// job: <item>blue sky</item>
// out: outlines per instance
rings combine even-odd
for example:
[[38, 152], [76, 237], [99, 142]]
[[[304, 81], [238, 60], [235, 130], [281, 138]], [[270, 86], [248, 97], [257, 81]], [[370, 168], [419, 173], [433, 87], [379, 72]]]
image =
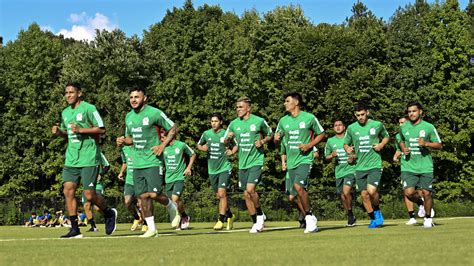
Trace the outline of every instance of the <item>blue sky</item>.
[[[166, 13], [167, 9], [183, 6], [184, 0], [176, 1], [154, 0], [0, 0], [0, 36], [3, 36], [4, 42], [14, 40], [21, 29], [26, 29], [31, 23], [36, 22], [43, 28], [56, 34], [60, 34], [77, 39], [94, 39], [94, 28], [111, 30], [117, 28], [121, 29], [129, 36], [136, 34], [141, 37], [144, 30], [148, 29], [151, 25], [160, 21]], [[283, 6], [292, 4], [301, 6], [309, 19], [315, 24], [323, 22], [332, 23], [342, 23], [351, 13], [351, 8], [355, 0], [232, 0], [193, 0], [194, 6], [197, 7], [205, 3], [212, 5], [218, 5], [225, 11], [229, 11], [240, 15], [246, 10], [256, 9], [259, 13], [264, 13], [273, 9], [278, 6]], [[415, 2], [415, 0], [361, 0], [376, 16], [388, 21], [398, 7]], [[467, 6], [468, 0], [459, 0], [462, 10]]]

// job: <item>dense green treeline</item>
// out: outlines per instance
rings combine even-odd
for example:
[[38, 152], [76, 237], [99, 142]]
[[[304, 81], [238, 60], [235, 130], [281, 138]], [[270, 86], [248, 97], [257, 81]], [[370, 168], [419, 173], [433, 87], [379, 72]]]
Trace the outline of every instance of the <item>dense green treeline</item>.
[[[405, 104], [411, 100], [420, 100], [427, 110], [425, 119], [437, 127], [444, 143], [444, 150], [434, 153], [437, 197], [446, 201], [463, 199], [472, 200], [473, 194], [474, 161], [472, 157], [474, 139], [473, 84], [474, 26], [473, 20], [474, 8], [472, 3], [462, 11], [457, 1], [449, 0], [444, 3], [429, 4], [420, 0], [414, 4], [399, 8], [388, 22], [384, 22], [359, 2], [353, 5], [351, 17], [340, 24], [312, 24], [299, 6], [279, 7], [265, 14], [249, 11], [239, 16], [208, 5], [196, 7], [189, 1], [182, 7], [169, 10], [162, 20], [145, 30], [143, 38], [127, 37], [119, 29], [112, 32], [99, 31], [95, 40], [89, 43], [65, 39], [43, 31], [35, 24], [20, 32], [17, 39], [0, 48], [0, 114], [1, 118], [0, 173], [0, 197], [21, 196], [55, 196], [60, 194], [60, 180], [65, 148], [64, 140], [51, 136], [51, 127], [58, 121], [65, 102], [62, 96], [65, 83], [72, 80], [82, 83], [86, 100], [96, 105], [105, 121], [107, 132], [101, 139], [103, 149], [113, 166], [106, 182], [109, 196], [120, 196], [120, 185], [116, 179], [121, 161], [114, 139], [123, 134], [125, 114], [129, 111], [126, 87], [136, 84], [147, 86], [152, 104], [163, 110], [177, 123], [180, 130], [179, 138], [194, 147], [202, 132], [209, 128], [209, 113], [221, 111], [228, 122], [235, 117], [234, 106], [236, 97], [247, 95], [253, 99], [255, 113], [267, 119], [274, 129], [283, 112], [282, 96], [286, 91], [295, 90], [305, 96], [306, 110], [317, 115], [330, 137], [332, 122], [336, 117], [353, 122], [352, 109], [356, 101], [364, 99], [370, 103], [373, 118], [384, 122], [392, 137], [397, 131], [397, 118], [403, 114]], [[267, 148], [263, 190], [272, 191], [284, 189], [277, 146], [270, 144]], [[313, 170], [310, 190], [334, 190], [333, 166], [319, 159]], [[392, 144], [383, 150], [384, 169], [382, 190], [400, 190], [398, 166], [391, 161], [394, 150]], [[206, 156], [201, 152], [192, 176], [187, 183], [188, 193], [208, 190]]]

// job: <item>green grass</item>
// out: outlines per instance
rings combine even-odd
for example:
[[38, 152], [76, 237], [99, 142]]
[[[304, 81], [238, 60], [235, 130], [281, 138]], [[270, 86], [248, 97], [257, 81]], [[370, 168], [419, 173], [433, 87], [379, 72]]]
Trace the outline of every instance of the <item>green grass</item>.
[[343, 222], [319, 222], [320, 232], [313, 234], [303, 234], [303, 230], [295, 228], [295, 222], [267, 222], [266, 231], [259, 234], [248, 234], [250, 223], [236, 223], [236, 232], [213, 232], [211, 223], [191, 223], [192, 230], [176, 231], [169, 229], [168, 224], [157, 224], [161, 234], [159, 238], [143, 239], [135, 237], [142, 233], [128, 231], [130, 224], [121, 224], [112, 236], [106, 236], [103, 232], [103, 225], [99, 225], [100, 233], [84, 233], [84, 239], [58, 239], [60, 235], [66, 233], [67, 228], [27, 228], [16, 226], [8, 226], [0, 227], [0, 265], [24, 265], [28, 264], [51, 265], [133, 265], [141, 264], [150, 265], [251, 265], [257, 263], [261, 265], [355, 264], [378, 265], [382, 264], [393, 265], [427, 264], [434, 265], [472, 264], [474, 260], [473, 246], [474, 232], [474, 218], [436, 218], [437, 227], [430, 229], [425, 229], [420, 226], [408, 226], [404, 224], [405, 220], [386, 220], [386, 225], [379, 229], [367, 229], [367, 221], [361, 221], [355, 228], [345, 228]]

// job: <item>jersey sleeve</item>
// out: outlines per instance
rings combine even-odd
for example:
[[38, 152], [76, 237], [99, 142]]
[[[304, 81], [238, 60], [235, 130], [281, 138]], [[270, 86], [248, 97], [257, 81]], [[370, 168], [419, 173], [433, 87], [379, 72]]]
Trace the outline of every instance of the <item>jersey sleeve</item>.
[[326, 156], [332, 153], [332, 149], [329, 139], [326, 143], [324, 150], [324, 155]]
[[131, 132], [130, 126], [129, 126], [127, 122], [127, 117], [125, 120], [125, 126], [126, 124], [125, 128], [125, 132], [124, 136], [127, 137], [132, 137]]
[[195, 153], [193, 149], [188, 146], [187, 144], [183, 143], [184, 144], [183, 147], [184, 151], [188, 156], [192, 156]]
[[324, 132], [324, 130], [323, 128], [316, 117], [313, 114], [311, 121], [311, 130], [317, 135], [318, 135]]
[[155, 117], [156, 121], [155, 123], [159, 126], [168, 131], [174, 126], [174, 122], [170, 119], [169, 119], [165, 113], [159, 110]]
[[226, 139], [228, 138], [228, 134], [230, 133], [234, 133], [234, 122], [232, 121], [229, 125], [224, 135], [225, 140]]
[[199, 145], [203, 145], [207, 143], [207, 141], [206, 132], [204, 132], [201, 136], [201, 137], [198, 142], [197, 144]]
[[435, 127], [433, 126], [431, 126], [430, 134], [429, 136], [429, 140], [430, 142], [441, 143], [441, 138], [440, 138], [438, 133]]
[[281, 118], [277, 126], [275, 133], [281, 134], [280, 135], [280, 137], [282, 137], [286, 134], [284, 134], [284, 129], [282, 123], [283, 125], [282, 120]]
[[350, 127], [348, 127], [348, 129], [346, 131], [344, 138], [344, 144], [349, 145], [351, 145], [353, 142], [352, 136], [352, 132]]
[[281, 142], [280, 149], [280, 154], [282, 155], [286, 155], [286, 146], [285, 142]]
[[103, 167], [107, 167], [110, 166], [110, 165], [107, 159], [103, 153], [100, 153], [100, 163]]
[[95, 106], [91, 105], [88, 109], [87, 113], [88, 119], [93, 127], [105, 128], [103, 127], [105, 127], [102, 119], [100, 115]]
[[67, 128], [65, 123], [64, 122], [64, 114], [62, 113], [61, 117], [61, 121], [59, 127], [62, 131], [66, 131]]
[[272, 129], [271, 128], [266, 121], [266, 120], [263, 119], [261, 125], [261, 132], [263, 132], [265, 136], [271, 136], [272, 132]]
[[380, 133], [379, 135], [383, 138], [388, 138], [389, 136], [388, 132], [383, 124], [383, 123], [380, 124], [381, 128]]
[[402, 142], [401, 135], [400, 133], [399, 133], [395, 135], [395, 145], [396, 151], [401, 151], [400, 146], [400, 142]]

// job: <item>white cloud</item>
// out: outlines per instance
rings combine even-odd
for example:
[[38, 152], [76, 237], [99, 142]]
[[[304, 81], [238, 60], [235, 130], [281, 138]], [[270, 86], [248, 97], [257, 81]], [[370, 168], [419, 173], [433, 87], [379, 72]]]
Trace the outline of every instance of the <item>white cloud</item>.
[[69, 29], [62, 29], [56, 34], [60, 34], [68, 38], [72, 38], [78, 40], [83, 40], [92, 41], [95, 37], [95, 29], [110, 31], [114, 29], [118, 28], [118, 26], [111, 22], [108, 17], [100, 13], [96, 13], [94, 17], [88, 16], [86, 12], [83, 12], [79, 14], [71, 14], [68, 20], [75, 24]]

